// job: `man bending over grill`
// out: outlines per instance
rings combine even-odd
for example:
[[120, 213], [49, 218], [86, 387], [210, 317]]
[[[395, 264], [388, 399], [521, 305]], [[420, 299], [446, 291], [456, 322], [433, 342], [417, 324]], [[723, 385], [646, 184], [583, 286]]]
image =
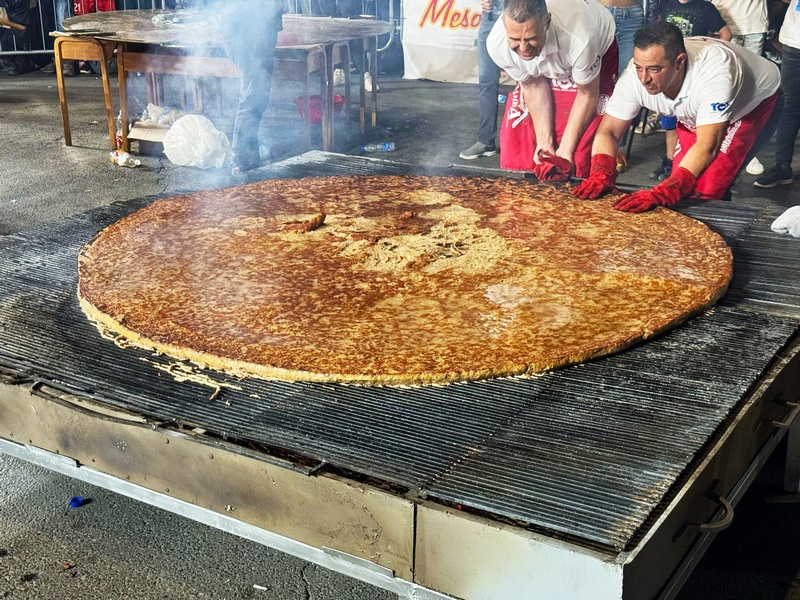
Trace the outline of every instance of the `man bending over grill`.
[[645, 26], [635, 34], [633, 59], [620, 77], [594, 140], [590, 176], [572, 190], [578, 198], [595, 199], [614, 189], [617, 175], [615, 158], [618, 141], [642, 107], [663, 114], [677, 116], [678, 141], [671, 175], [651, 189], [638, 191], [623, 197], [614, 205], [617, 209], [629, 212], [642, 212], [657, 206], [672, 205], [685, 198], [730, 199], [730, 188], [738, 174], [766, 143], [775, 129], [784, 99], [779, 91], [780, 73], [774, 64], [742, 47], [712, 38], [700, 37], [683, 38], [679, 29], [670, 23], [660, 22]]
[[595, 0], [553, 0], [547, 5], [544, 0], [506, 0], [502, 14], [487, 38], [487, 49], [493, 61], [519, 83], [508, 100], [500, 132], [501, 168], [531, 171], [541, 180], [565, 181], [573, 169], [579, 178], [589, 175], [592, 139], [613, 86], [618, 67], [618, 50], [614, 35], [614, 19], [605, 7]]

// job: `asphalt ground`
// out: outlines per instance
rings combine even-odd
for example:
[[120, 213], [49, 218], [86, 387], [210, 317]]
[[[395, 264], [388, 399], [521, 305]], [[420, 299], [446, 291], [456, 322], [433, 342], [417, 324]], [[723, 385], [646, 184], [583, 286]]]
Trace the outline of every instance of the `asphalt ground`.
[[[394, 595], [293, 557], [8, 456], [0, 455], [0, 599], [136, 599], [257, 598], [283, 600], [384, 600]], [[142, 156], [139, 168], [124, 168], [111, 163], [99, 78], [85, 75], [66, 80], [74, 146], [64, 146], [55, 75], [36, 73], [15, 77], [0, 75], [0, 235], [6, 235], [120, 200], [224, 186], [259, 177], [260, 170], [243, 177], [232, 177], [226, 169], [176, 167], [163, 156]], [[800, 600], [800, 514], [796, 503], [765, 502], [782, 494], [783, 445], [779, 447], [737, 508], [733, 525], [718, 536], [679, 595], [680, 600]], [[477, 168], [497, 168], [497, 156], [469, 162], [458, 159], [458, 152], [474, 143], [477, 124], [477, 86], [404, 80], [393, 76], [380, 79], [378, 126], [362, 137], [349, 133], [339, 116], [337, 152], [358, 154], [361, 143], [394, 141], [397, 150], [379, 157], [431, 167], [466, 163]], [[306, 150], [294, 99], [301, 93], [299, 87], [283, 82], [275, 90], [261, 133], [270, 140], [273, 161], [290, 157]], [[659, 164], [664, 142], [662, 134], [635, 137], [627, 171], [620, 176], [620, 183], [651, 185], [648, 173]], [[734, 189], [734, 202], [748, 202], [775, 211], [800, 203], [799, 185], [761, 191], [752, 186], [753, 176], [742, 175]], [[234, 88], [208, 86], [207, 113], [217, 127], [229, 134], [235, 103]], [[142, 81], [133, 81], [131, 102], [135, 111], [145, 107]], [[92, 501], [77, 509], [69, 508], [68, 498], [80, 495]], [[768, 165], [770, 147], [761, 158]]]

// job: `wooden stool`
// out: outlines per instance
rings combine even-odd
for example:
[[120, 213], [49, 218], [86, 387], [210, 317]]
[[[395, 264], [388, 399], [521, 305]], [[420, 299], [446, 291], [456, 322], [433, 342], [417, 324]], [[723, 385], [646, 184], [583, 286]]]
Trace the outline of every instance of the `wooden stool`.
[[72, 142], [68, 111], [67, 100], [62, 69], [63, 62], [73, 60], [86, 60], [99, 61], [101, 68], [101, 74], [105, 103], [110, 146], [112, 150], [117, 149], [116, 133], [108, 72], [108, 63], [112, 58], [118, 42], [84, 37], [57, 35], [54, 44], [54, 57], [57, 79], [57, 84], [64, 131], [65, 145], [71, 146]]
[[363, 66], [362, 70], [364, 71], [359, 78], [360, 108], [359, 116], [360, 118], [360, 131], [363, 136], [366, 129], [367, 95], [364, 79], [364, 73], [370, 73], [372, 81], [372, 90], [369, 94], [369, 104], [371, 120], [370, 123], [373, 128], [377, 126], [377, 90], [378, 86], [377, 75], [377, 37], [367, 37], [362, 40], [362, 49], [361, 62]]

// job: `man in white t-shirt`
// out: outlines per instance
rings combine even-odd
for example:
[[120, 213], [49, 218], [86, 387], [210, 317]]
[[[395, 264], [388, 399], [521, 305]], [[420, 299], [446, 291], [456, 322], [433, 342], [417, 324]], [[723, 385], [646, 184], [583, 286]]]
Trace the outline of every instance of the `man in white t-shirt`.
[[779, 92], [780, 73], [774, 64], [742, 47], [715, 39], [700, 37], [683, 39], [679, 29], [670, 23], [659, 22], [645, 26], [636, 33], [634, 44], [634, 59], [620, 78], [594, 140], [590, 176], [572, 191], [579, 198], [595, 198], [615, 189], [616, 171], [615, 157], [618, 140], [642, 107], [678, 118], [678, 141], [671, 175], [653, 188], [624, 196], [615, 205], [619, 210], [641, 212], [659, 205], [672, 205], [684, 198], [722, 199], [729, 196], [729, 189], [747, 159], [751, 159], [768, 140], [776, 126], [782, 103], [782, 96]]
[[493, 28], [487, 40], [487, 49], [493, 61], [519, 83], [508, 99], [500, 134], [501, 168], [533, 171], [542, 180], [567, 180], [573, 166], [579, 178], [588, 175], [591, 156], [591, 141], [612, 90], [618, 67], [618, 55], [614, 32], [614, 20], [605, 7], [595, 0], [553, 0], [547, 5], [544, 0], [506, 0], [502, 15]]

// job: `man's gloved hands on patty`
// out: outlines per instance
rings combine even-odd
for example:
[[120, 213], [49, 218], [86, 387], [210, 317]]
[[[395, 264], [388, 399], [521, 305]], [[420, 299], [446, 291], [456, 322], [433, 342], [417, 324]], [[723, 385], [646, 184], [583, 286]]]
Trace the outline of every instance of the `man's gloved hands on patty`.
[[635, 213], [644, 212], [658, 206], [666, 206], [673, 205], [690, 195], [694, 191], [697, 179], [691, 172], [684, 168], [679, 167], [666, 179], [649, 190], [641, 190], [625, 196], [614, 204], [614, 208], [622, 211]]
[[572, 189], [572, 194], [577, 197], [583, 199], [595, 199], [610, 191], [616, 191], [615, 182], [617, 177], [616, 162], [616, 158], [606, 154], [597, 154], [592, 156], [591, 161], [589, 177]]
[[533, 173], [540, 181], [557, 182], [564, 182], [569, 179], [572, 168], [572, 164], [567, 160], [544, 151], [539, 151], [539, 158], [541, 162], [533, 165]]

